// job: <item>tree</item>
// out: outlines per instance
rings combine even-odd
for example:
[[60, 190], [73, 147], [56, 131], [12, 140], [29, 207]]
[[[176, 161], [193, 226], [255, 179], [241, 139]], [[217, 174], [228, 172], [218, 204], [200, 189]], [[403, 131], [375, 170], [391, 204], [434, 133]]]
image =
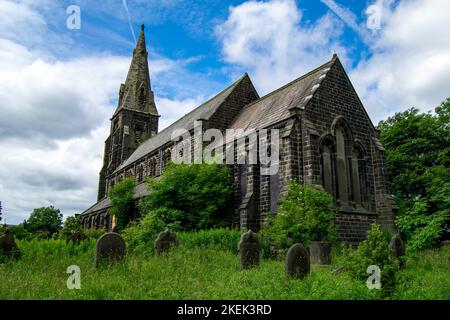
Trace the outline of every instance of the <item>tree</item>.
[[35, 208], [28, 219], [24, 221], [23, 225], [26, 230], [33, 233], [38, 232], [46, 232], [50, 235], [55, 233], [62, 229], [62, 215], [59, 209], [54, 208], [53, 206], [48, 206], [50, 207]]
[[78, 232], [82, 230], [82, 226], [79, 217], [75, 216], [70, 216], [65, 220], [63, 228], [60, 233], [60, 234], [63, 238], [67, 238], [70, 235], [74, 233]]
[[112, 206], [111, 205], [110, 214], [116, 217], [117, 221], [117, 229], [120, 231], [124, 229], [130, 221], [132, 216], [135, 211], [135, 202], [133, 196], [135, 185], [135, 181], [134, 177], [129, 177], [116, 184], [111, 190], [109, 194]]
[[232, 192], [232, 185], [228, 169], [225, 165], [211, 164], [196, 164], [192, 165], [182, 164], [170, 164], [165, 169], [160, 179], [153, 179], [149, 181], [147, 185], [149, 192], [149, 196], [138, 204], [142, 215], [150, 214], [154, 215], [155, 221], [161, 220], [167, 225], [178, 228], [185, 231], [207, 229], [215, 227], [223, 227], [231, 224], [229, 220], [227, 222]]
[[274, 218], [269, 216], [268, 224], [264, 227], [263, 232], [283, 248], [287, 248], [298, 242], [304, 245], [309, 245], [310, 241], [333, 241], [336, 235], [336, 231], [334, 222], [335, 214], [332, 196], [324, 190], [311, 186], [307, 186], [294, 181], [290, 181], [287, 194], [281, 198], [279, 210]]
[[381, 141], [386, 149], [387, 164], [389, 172], [390, 187], [399, 207], [399, 212], [396, 223], [399, 228], [408, 241], [410, 249], [416, 250], [433, 246], [439, 239], [442, 234], [445, 221], [450, 218], [450, 99], [448, 99], [435, 109], [436, 113], [419, 113], [418, 109], [412, 108], [397, 114], [378, 124], [381, 131]]

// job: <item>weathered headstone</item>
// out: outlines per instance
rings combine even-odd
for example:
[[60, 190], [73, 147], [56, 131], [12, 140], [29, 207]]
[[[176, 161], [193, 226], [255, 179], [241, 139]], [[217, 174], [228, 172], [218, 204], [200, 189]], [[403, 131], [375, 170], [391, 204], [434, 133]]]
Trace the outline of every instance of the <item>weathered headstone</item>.
[[238, 249], [240, 261], [240, 265], [242, 269], [246, 269], [254, 267], [259, 265], [260, 253], [260, 246], [258, 238], [256, 234], [251, 230], [249, 230], [241, 236], [240, 241], [238, 245]]
[[290, 247], [288, 251], [286, 256], [285, 267], [285, 271], [287, 278], [302, 279], [307, 276], [310, 272], [310, 258], [307, 250], [302, 245], [297, 243]]
[[325, 241], [312, 241], [310, 245], [310, 255], [311, 263], [316, 264], [324, 265], [328, 265], [331, 264], [331, 242]]
[[77, 232], [72, 233], [67, 237], [66, 242], [66, 243], [70, 243], [71, 242], [77, 244], [78, 244], [87, 239], [86, 235], [82, 232], [81, 231], [77, 231]]
[[106, 262], [111, 263], [115, 261], [122, 260], [125, 255], [125, 241], [120, 235], [116, 233], [111, 232], [103, 235], [98, 239], [95, 248], [94, 266], [97, 268], [102, 262]]
[[177, 245], [177, 241], [176, 234], [167, 228], [166, 230], [159, 233], [156, 240], [155, 241], [154, 245], [156, 254], [161, 255], [167, 253], [171, 247], [173, 247]]
[[400, 263], [400, 268], [404, 268], [405, 264], [404, 258], [403, 257], [405, 254], [405, 247], [403, 242], [400, 236], [398, 233], [392, 237], [389, 246], [391, 259], [398, 259]]
[[1, 252], [8, 257], [11, 257], [16, 258], [20, 256], [20, 250], [19, 250], [15, 241], [14, 235], [12, 234], [11, 233], [9, 229], [4, 230], [4, 234], [0, 235], [0, 252]]

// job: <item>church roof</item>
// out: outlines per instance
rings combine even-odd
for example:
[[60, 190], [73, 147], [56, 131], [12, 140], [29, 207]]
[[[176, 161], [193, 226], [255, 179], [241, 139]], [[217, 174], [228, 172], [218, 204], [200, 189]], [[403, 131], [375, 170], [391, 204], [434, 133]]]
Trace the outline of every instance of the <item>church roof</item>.
[[218, 109], [226, 99], [244, 78], [249, 77], [246, 73], [244, 76], [221, 92], [182, 117], [178, 120], [163, 130], [140, 145], [128, 159], [115, 170], [115, 172], [119, 171], [158, 148], [171, 141], [171, 136], [175, 129], [180, 129], [191, 130], [194, 126], [194, 121], [201, 119], [208, 120]]
[[295, 80], [270, 93], [251, 103], [244, 107], [232, 123], [230, 129], [252, 129], [256, 130], [267, 127], [273, 124], [277, 123], [290, 117], [290, 110], [296, 108], [303, 109], [311, 99], [314, 93], [319, 87], [333, 63], [338, 59], [335, 54], [332, 59], [326, 63]]
[[[112, 204], [111, 203], [110, 199], [107, 197], [99, 201], [89, 208], [82, 213], [82, 215], [83, 215], [103, 210], [110, 208]], [[146, 196], [149, 194], [146, 186], [145, 183], [137, 184], [134, 190], [134, 197], [137, 198], [141, 198]]]

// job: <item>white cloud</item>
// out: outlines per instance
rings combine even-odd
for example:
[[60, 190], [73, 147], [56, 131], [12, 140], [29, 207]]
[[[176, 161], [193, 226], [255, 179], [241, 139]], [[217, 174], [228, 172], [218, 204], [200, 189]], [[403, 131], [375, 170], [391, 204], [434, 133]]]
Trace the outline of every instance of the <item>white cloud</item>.
[[[249, 1], [235, 7], [230, 7], [228, 19], [217, 27], [216, 34], [221, 42], [224, 60], [232, 65], [229, 69], [248, 70], [258, 89], [264, 94], [299, 76], [329, 59], [333, 51], [338, 53], [346, 68], [370, 116], [375, 123], [393, 113], [414, 106], [418, 107], [424, 111], [431, 109], [450, 95], [450, 39], [446, 33], [450, 28], [448, 16], [450, 9], [450, 0], [411, 0], [407, 1], [377, 0], [369, 4], [379, 6], [381, 14], [381, 30], [376, 31], [365, 29], [364, 20], [358, 21], [357, 15], [332, 0], [321, 1], [333, 10], [314, 22], [303, 22], [302, 11], [293, 0], [272, 0], [270, 1]], [[360, 39], [368, 46], [368, 53], [359, 61], [349, 62], [347, 52], [353, 48], [343, 48], [343, 26], [342, 21], [359, 35]], [[366, 18], [365, 13], [361, 12], [359, 16]], [[356, 68], [351, 67], [356, 62]]]
[[[388, 115], [413, 106], [425, 111], [430, 110], [450, 95], [450, 39], [447, 34], [450, 27], [450, 21], [447, 16], [450, 11], [450, 2], [445, 0], [412, 0], [400, 2], [396, 7], [385, 7], [382, 18], [383, 26], [378, 35], [373, 41], [370, 47], [372, 54], [369, 58], [360, 62], [357, 67], [350, 75], [367, 108], [376, 121], [380, 120]], [[382, 4], [381, 0], [376, 2]]]
[[156, 103], [160, 114], [165, 115], [159, 119], [159, 129], [160, 131], [168, 126], [198, 106], [206, 100], [202, 97], [198, 97], [194, 99], [174, 100], [165, 98], [157, 99]]
[[[32, 1], [8, 2], [1, 1], [0, 7], [0, 90], [0, 199], [3, 203], [4, 218], [10, 223], [19, 223], [29, 215], [33, 208], [50, 205], [60, 208], [66, 216], [83, 211], [96, 201], [98, 182], [98, 173], [101, 167], [105, 140], [109, 132], [109, 119], [115, 109], [120, 83], [124, 82], [131, 59], [131, 51], [129, 56], [116, 56], [109, 54], [89, 52], [88, 57], [76, 55], [68, 59], [62, 60], [52, 54], [52, 50], [64, 45], [66, 39], [48, 30], [44, 18], [39, 13], [37, 3]], [[152, 53], [150, 63], [152, 79], [159, 79], [153, 84], [161, 114], [161, 128], [198, 105], [198, 100], [172, 97], [177, 95], [176, 87], [182, 87], [180, 96], [185, 96], [190, 92], [201, 90], [206, 83], [202, 80], [186, 84], [188, 73], [186, 67], [193, 59], [171, 60]], [[44, 46], [33, 38], [43, 36], [57, 41], [48, 43]], [[169, 89], [160, 84], [159, 78], [172, 80]], [[40, 1], [41, 6], [52, 2]], [[183, 81], [185, 85], [180, 85], [179, 81]]]
[[340, 53], [341, 58], [346, 59], [346, 51], [339, 43], [338, 39], [342, 31], [342, 23], [331, 15], [326, 15], [312, 24], [302, 23], [302, 12], [293, 0], [273, 0], [264, 2], [249, 1], [235, 7], [230, 7], [228, 19], [217, 27], [216, 32], [222, 44], [223, 55], [226, 62], [243, 67], [248, 70], [257, 87], [262, 93], [266, 93], [300, 76], [311, 69], [329, 60], [334, 52]]

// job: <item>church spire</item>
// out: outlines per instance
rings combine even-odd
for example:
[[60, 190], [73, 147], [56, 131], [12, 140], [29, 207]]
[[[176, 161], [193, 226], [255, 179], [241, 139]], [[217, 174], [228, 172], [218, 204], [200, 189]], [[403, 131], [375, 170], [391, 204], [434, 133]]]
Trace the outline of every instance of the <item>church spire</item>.
[[154, 95], [151, 89], [151, 84], [148, 65], [148, 54], [145, 39], [145, 28], [142, 24], [140, 34], [137, 42], [136, 47], [133, 51], [133, 56], [132, 60], [125, 83], [120, 87], [119, 104], [116, 112], [123, 108], [139, 111], [156, 115], [158, 114], [154, 100]]

